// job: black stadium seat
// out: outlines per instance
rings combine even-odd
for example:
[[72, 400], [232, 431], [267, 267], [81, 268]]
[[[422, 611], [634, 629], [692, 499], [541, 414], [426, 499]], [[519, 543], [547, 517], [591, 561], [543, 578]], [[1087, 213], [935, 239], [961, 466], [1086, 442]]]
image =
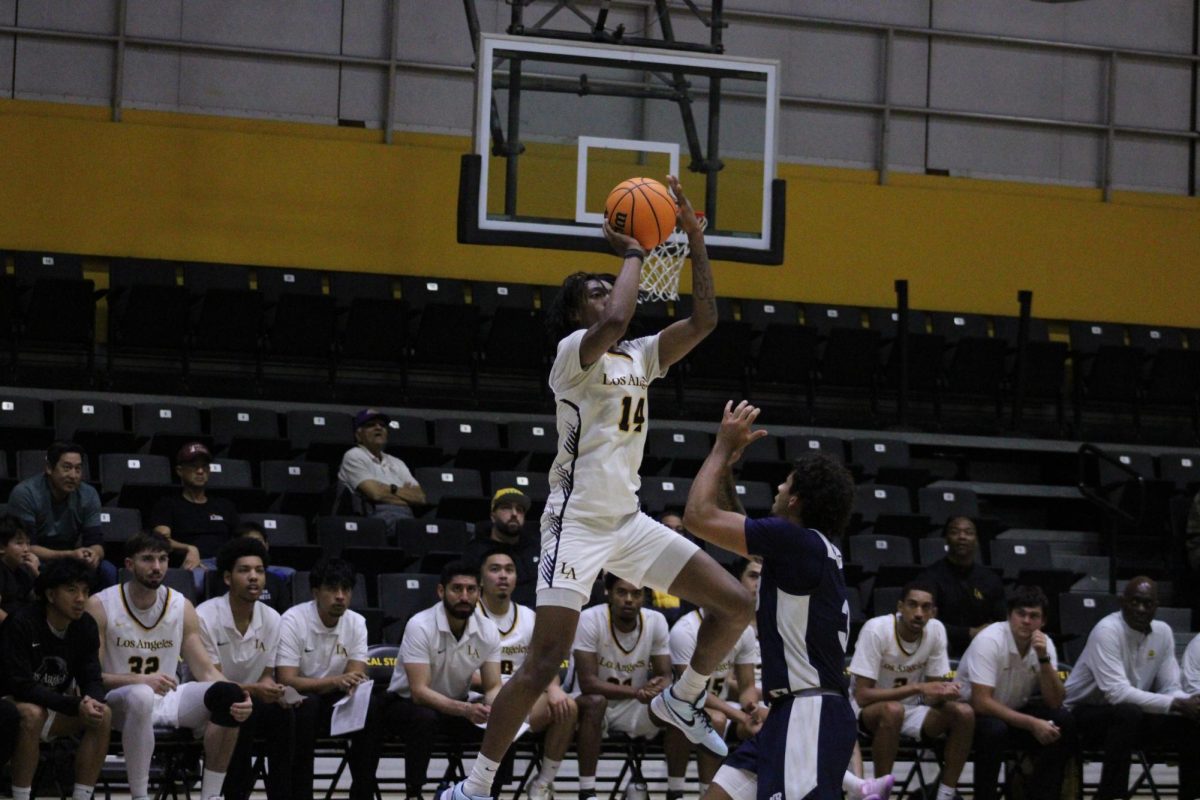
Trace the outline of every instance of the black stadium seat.
[[266, 512], [239, 513], [240, 522], [252, 522], [258, 525], [263, 531], [269, 544], [273, 547], [277, 545], [305, 545], [309, 544], [307, 525], [302, 517], [295, 515]]

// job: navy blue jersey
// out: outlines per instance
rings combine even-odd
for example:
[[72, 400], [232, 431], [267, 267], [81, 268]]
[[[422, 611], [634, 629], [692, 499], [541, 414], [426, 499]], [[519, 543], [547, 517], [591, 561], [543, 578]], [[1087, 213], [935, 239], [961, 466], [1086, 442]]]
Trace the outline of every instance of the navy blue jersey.
[[757, 603], [757, 620], [763, 667], [762, 674], [763, 693], [768, 700], [808, 689], [829, 689], [845, 693], [844, 659], [849, 637], [849, 610], [842, 568], [842, 556], [838, 548], [816, 530], [803, 528], [784, 518], [745, 519], [747, 552], [764, 558]]

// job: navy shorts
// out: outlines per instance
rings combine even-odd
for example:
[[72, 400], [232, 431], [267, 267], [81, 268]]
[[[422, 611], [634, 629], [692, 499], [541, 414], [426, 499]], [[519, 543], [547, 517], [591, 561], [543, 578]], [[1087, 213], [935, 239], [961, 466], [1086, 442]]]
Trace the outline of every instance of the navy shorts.
[[848, 699], [834, 695], [817, 695], [806, 697], [786, 697], [774, 702], [763, 728], [728, 756], [723, 766], [739, 769], [757, 775], [757, 800], [841, 800], [843, 775], [848, 766], [856, 739], [856, 721]]

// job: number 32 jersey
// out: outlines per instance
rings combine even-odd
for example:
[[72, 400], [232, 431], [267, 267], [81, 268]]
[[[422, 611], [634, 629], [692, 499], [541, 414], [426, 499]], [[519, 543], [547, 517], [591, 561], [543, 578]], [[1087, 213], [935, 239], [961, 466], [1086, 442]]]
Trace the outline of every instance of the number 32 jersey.
[[102, 666], [104, 672], [146, 674], [164, 673], [172, 676], [176, 675], [182, 643], [185, 597], [163, 585], [158, 588], [156, 602], [144, 611], [134, 608], [128, 598], [125, 584], [118, 584], [101, 591], [99, 596], [107, 618]]
[[550, 473], [550, 493], [546, 511], [554, 515], [616, 517], [638, 511], [639, 472], [648, 428], [648, 384], [666, 374], [659, 364], [659, 335], [623, 341], [586, 368], [580, 366], [580, 346], [586, 330], [580, 329], [560, 340], [548, 383], [555, 396], [557, 413], [558, 452]]

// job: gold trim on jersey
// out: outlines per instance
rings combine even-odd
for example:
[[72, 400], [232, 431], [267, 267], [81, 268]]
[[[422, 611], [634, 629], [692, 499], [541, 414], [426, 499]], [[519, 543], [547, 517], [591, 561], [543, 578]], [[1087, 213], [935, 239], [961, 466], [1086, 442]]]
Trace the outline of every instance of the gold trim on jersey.
[[513, 632], [517, 626], [519, 614], [519, 604], [515, 603], [511, 603], [513, 610], [513, 618], [512, 623], [507, 630], [501, 630], [498, 621], [489, 614], [482, 597], [479, 602], [479, 607], [485, 618], [492, 620], [496, 625], [501, 637], [505, 638]]
[[632, 356], [623, 352], [610, 350], [606, 351], [605, 355], [610, 355], [620, 357], [632, 362], [634, 361]]
[[912, 651], [905, 649], [904, 643], [898, 632], [899, 615], [895, 614], [893, 620], [894, 624], [893, 631], [896, 643], [902, 654], [910, 657], [916, 654], [919, 650], [923, 641], [924, 629], [922, 629], [916, 641], [916, 645]]
[[617, 648], [625, 655], [630, 655], [635, 651], [644, 631], [644, 612], [639, 610], [637, 628], [638, 634], [632, 646], [628, 650], [622, 645], [618, 636], [618, 632], [613, 623], [610, 608], [606, 608], [606, 613], [609, 625], [610, 633]]
[[124, 582], [118, 585], [120, 598], [123, 606], [131, 619], [140, 627], [144, 630], [149, 631], [153, 630], [165, 617], [169, 608], [171, 600], [171, 589], [166, 587], [166, 594], [162, 610], [157, 620], [150, 626], [146, 626], [138, 617], [126, 598], [124, 590]]

